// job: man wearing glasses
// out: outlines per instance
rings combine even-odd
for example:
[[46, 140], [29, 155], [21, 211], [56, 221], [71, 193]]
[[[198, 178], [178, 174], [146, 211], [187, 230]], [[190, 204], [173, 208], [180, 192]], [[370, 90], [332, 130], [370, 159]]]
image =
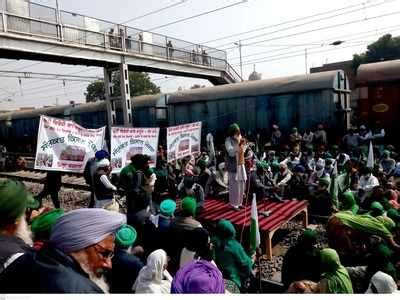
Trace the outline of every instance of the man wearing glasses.
[[126, 221], [126, 217], [119, 213], [107, 211], [103, 209], [85, 209], [72, 210], [58, 219], [52, 230], [49, 242], [38, 252], [30, 251], [16, 260], [0, 275], [0, 293], [101, 293], [108, 292], [109, 288], [104, 279], [104, 274], [107, 269], [111, 269], [112, 265], [111, 260], [114, 254], [114, 234]]

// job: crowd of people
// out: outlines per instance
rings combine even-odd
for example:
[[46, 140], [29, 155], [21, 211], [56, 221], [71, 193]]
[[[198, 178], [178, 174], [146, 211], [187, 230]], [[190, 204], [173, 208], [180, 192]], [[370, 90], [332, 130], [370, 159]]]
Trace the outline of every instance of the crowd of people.
[[[235, 226], [228, 220], [221, 219], [215, 224], [202, 224], [198, 217], [202, 213], [206, 200], [211, 198], [229, 202], [231, 210], [241, 211], [254, 193], [258, 201], [283, 201], [308, 200], [310, 221], [325, 225], [329, 245], [317, 246], [318, 232], [306, 229], [285, 254], [282, 269], [282, 281], [285, 291], [291, 293], [391, 293], [397, 290], [398, 253], [400, 249], [400, 205], [398, 198], [400, 191], [400, 165], [395, 147], [385, 143], [385, 131], [377, 123], [370, 130], [364, 125], [352, 129], [339, 141], [332, 142], [320, 123], [315, 131], [307, 130], [302, 134], [294, 127], [286, 137], [275, 124], [269, 137], [258, 133], [242, 135], [238, 124], [232, 124], [228, 129], [226, 139], [214, 142], [213, 135], [207, 134], [205, 146], [198, 155], [168, 162], [165, 147], [159, 146], [155, 167], [149, 167], [150, 157], [137, 153], [118, 175], [112, 175], [109, 154], [101, 149], [85, 166], [84, 177], [91, 191], [89, 207], [64, 212], [57, 194], [61, 184], [59, 173], [46, 176], [51, 180], [40, 194], [34, 197], [27, 191], [23, 183], [11, 180], [0, 180], [0, 293], [233, 293], [260, 292], [255, 269], [256, 254], [246, 250], [238, 240]], [[42, 198], [48, 194], [52, 196], [55, 209], [42, 205]]]

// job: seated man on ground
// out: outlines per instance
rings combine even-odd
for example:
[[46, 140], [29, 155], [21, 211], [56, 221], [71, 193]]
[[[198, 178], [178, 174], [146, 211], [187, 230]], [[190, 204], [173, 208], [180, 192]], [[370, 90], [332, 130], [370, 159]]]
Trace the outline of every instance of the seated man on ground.
[[319, 264], [320, 262], [320, 251], [315, 246], [317, 242], [317, 234], [315, 231], [306, 229], [298, 239], [296, 245], [292, 246], [285, 254], [282, 267], [282, 282], [287, 290], [291, 283], [301, 280], [308, 280], [318, 282], [321, 276], [321, 272]]
[[188, 263], [179, 270], [172, 281], [171, 294], [221, 294], [225, 293], [225, 289], [224, 280], [221, 271], [212, 263], [208, 261], [202, 260], [196, 260]]
[[27, 224], [26, 215], [26, 208], [38, 208], [39, 204], [28, 192], [23, 184], [17, 181], [9, 180], [0, 180], [0, 245], [0, 273], [19, 257], [29, 250], [31, 245], [33, 244], [32, 238], [32, 234]]
[[101, 293], [108, 292], [109, 288], [104, 279], [103, 273], [112, 267], [111, 259], [114, 252], [114, 234], [126, 221], [125, 216], [119, 213], [93, 208], [91, 209], [79, 209], [68, 212], [58, 219], [52, 230], [49, 243], [42, 247], [39, 252], [30, 251], [20, 257], [0, 275], [0, 293]]
[[115, 244], [116, 244], [114, 257], [112, 259], [112, 267], [110, 279], [110, 293], [132, 293], [132, 287], [136, 280], [140, 271], [144, 266], [141, 260], [132, 253], [132, 248], [136, 240], [137, 234], [135, 229], [129, 225], [123, 225], [117, 232], [115, 236]]

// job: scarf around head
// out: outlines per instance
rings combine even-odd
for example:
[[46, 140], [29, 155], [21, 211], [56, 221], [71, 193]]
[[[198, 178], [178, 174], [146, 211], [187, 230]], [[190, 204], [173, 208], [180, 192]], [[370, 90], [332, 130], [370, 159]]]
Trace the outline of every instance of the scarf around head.
[[335, 216], [339, 219], [341, 223], [353, 229], [357, 230], [374, 235], [376, 235], [387, 238], [391, 238], [393, 236], [388, 229], [376, 218], [369, 215], [355, 215], [351, 212], [347, 211], [343, 211], [335, 214]]
[[113, 234], [126, 222], [126, 216], [117, 212], [113, 212], [98, 208], [84, 208], [71, 211], [58, 218], [58, 219], [52, 229], [50, 237], [50, 242], [65, 253], [69, 253], [84, 249], [88, 247], [96, 244], [105, 239], [108, 235]]
[[137, 278], [132, 288], [136, 293], [158, 293], [168, 294], [170, 293], [172, 278], [171, 276], [165, 268], [167, 264], [167, 255], [165, 251], [161, 249], [157, 249], [159, 250], [154, 251], [148, 256], [146, 265], [141, 269]]
[[194, 261], [185, 265], [185, 266], [178, 271], [172, 283], [171, 292], [173, 294], [221, 294], [225, 293], [225, 289], [224, 280], [222, 274], [215, 265], [207, 261], [200, 260], [198, 261]]
[[323, 278], [327, 280], [328, 293], [353, 293], [352, 284], [348, 273], [346, 269], [341, 265], [339, 257], [337, 253], [334, 249], [329, 248], [321, 250], [321, 268], [323, 272]]

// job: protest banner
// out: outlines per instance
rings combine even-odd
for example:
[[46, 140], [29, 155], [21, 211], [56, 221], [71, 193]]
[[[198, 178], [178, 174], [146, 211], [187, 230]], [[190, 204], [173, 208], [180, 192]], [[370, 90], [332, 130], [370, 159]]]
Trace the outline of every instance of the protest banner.
[[195, 154], [200, 153], [201, 133], [202, 122], [196, 122], [167, 128], [167, 152], [168, 162], [185, 157], [186, 156]]
[[137, 128], [115, 127], [111, 127], [111, 160], [112, 172], [115, 173], [120, 172], [122, 168], [129, 164], [131, 161], [131, 157], [137, 154], [147, 154], [150, 158], [150, 167], [155, 167], [156, 163], [158, 143], [159, 133], [159, 128]]
[[86, 163], [89, 158], [94, 157], [95, 152], [102, 149], [104, 141], [105, 127], [97, 129], [88, 129], [84, 128], [73, 121], [54, 118], [42, 115], [40, 119], [38, 134], [36, 155], [35, 160], [35, 169], [42, 170], [49, 170], [69, 172], [75, 172], [82, 173]]

